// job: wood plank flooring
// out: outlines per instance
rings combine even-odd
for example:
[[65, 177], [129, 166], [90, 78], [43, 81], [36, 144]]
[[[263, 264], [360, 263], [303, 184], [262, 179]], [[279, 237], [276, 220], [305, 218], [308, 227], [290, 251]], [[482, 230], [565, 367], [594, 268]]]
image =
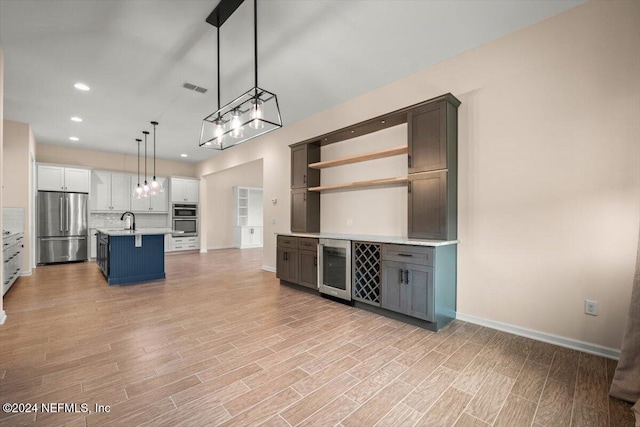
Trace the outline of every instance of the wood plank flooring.
[[138, 285], [109, 288], [94, 262], [38, 267], [33, 276], [20, 278], [3, 300], [8, 319], [0, 329], [0, 402], [50, 402], [110, 405], [110, 413], [73, 412], [9, 414], [0, 411], [0, 426], [58, 425], [79, 426], [211, 426], [432, 426], [634, 426], [630, 405], [607, 396], [616, 361], [612, 361], [455, 320], [438, 334], [281, 285], [273, 273], [261, 270], [262, 252], [256, 249], [169, 255], [166, 260], [167, 280]]

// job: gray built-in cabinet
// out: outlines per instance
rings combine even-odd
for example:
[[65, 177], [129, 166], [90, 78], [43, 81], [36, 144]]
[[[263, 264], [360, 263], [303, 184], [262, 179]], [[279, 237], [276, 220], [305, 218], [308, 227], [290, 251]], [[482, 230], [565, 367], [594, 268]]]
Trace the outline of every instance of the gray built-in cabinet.
[[318, 239], [290, 236], [279, 235], [277, 238], [277, 252], [276, 275], [279, 279], [306, 287], [312, 289], [317, 289], [317, 249]]
[[407, 122], [407, 149], [408, 177], [396, 177], [396, 183], [407, 185], [408, 199], [408, 237], [416, 239], [453, 240], [457, 238], [457, 111], [460, 101], [450, 94], [442, 96], [342, 129], [291, 146], [291, 232], [320, 232], [320, 191], [320, 170], [309, 165], [320, 162], [320, 146], [343, 141]]
[[308, 188], [320, 185], [320, 170], [309, 168], [309, 164], [320, 161], [320, 146], [316, 143], [310, 143], [297, 146], [292, 148], [291, 153], [291, 230], [295, 232], [319, 232], [320, 228], [320, 194], [316, 192], [309, 192]]
[[460, 102], [450, 94], [412, 110], [408, 115], [408, 237], [420, 239], [452, 240], [457, 238], [457, 108]]

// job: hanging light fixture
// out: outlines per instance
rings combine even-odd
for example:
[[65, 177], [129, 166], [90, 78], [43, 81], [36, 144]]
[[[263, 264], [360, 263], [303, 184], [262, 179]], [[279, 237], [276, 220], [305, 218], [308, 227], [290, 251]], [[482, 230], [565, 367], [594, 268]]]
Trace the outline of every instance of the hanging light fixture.
[[142, 197], [146, 197], [145, 198], [150, 196], [150, 187], [147, 181], [147, 135], [149, 135], [149, 131], [143, 131], [144, 136], [145, 148], [145, 172], [144, 176], [145, 178], [143, 188]]
[[136, 200], [141, 198], [143, 193], [143, 189], [140, 185], [140, 143], [143, 141], [140, 139], [136, 139], [138, 152], [137, 163], [137, 186], [134, 190], [133, 196]]
[[221, 0], [209, 16], [206, 21], [217, 28], [217, 58], [218, 110], [204, 118], [202, 125], [199, 146], [219, 150], [223, 150], [247, 141], [281, 127], [282, 123], [279, 107], [276, 95], [259, 87], [258, 80], [257, 0], [254, 0], [254, 77], [255, 83], [254, 87], [221, 108], [220, 103], [220, 28], [224, 23], [245, 0]]
[[150, 185], [150, 195], [155, 195], [163, 192], [163, 187], [161, 183], [156, 179], [156, 127], [159, 123], [155, 121], [152, 121], [154, 135], [153, 136], [153, 148], [154, 152], [153, 163], [153, 179]]

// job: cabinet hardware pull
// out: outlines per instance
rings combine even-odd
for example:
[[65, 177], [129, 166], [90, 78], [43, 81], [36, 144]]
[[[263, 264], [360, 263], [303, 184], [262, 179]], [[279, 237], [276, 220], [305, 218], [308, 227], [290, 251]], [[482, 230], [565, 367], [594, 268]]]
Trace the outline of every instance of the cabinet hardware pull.
[[405, 282], [408, 286], [410, 284], [409, 281], [409, 270], [405, 270], [405, 274], [406, 280], [405, 278]]
[[398, 253], [398, 256], [406, 257], [410, 257], [414, 256], [412, 254]]
[[307, 193], [305, 193], [307, 192], [303, 193], [303, 200], [306, 201], [307, 199]]
[[317, 266], [317, 256], [314, 256], [314, 266]]
[[306, 185], [307, 181], [307, 176], [305, 173], [303, 176], [303, 183], [305, 183]]
[[412, 183], [410, 180], [408, 183], [408, 193], [411, 193], [412, 191]]
[[412, 157], [409, 153], [408, 158], [408, 167], [412, 167]]
[[399, 270], [400, 274], [400, 284], [403, 284], [404, 283], [404, 279], [403, 272], [405, 272], [401, 269]]

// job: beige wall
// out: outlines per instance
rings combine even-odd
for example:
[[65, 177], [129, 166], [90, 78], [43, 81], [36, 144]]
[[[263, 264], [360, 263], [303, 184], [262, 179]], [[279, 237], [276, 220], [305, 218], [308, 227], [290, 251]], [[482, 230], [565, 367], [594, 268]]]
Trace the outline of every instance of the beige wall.
[[229, 248], [234, 246], [234, 199], [233, 186], [262, 187], [263, 175], [263, 169], [262, 160], [260, 159], [206, 176], [206, 205], [202, 211], [202, 216], [206, 216], [208, 226], [206, 230], [206, 244], [207, 249]]
[[[359, 188], [345, 191], [330, 191], [321, 194], [321, 232], [394, 236], [407, 236], [407, 224], [408, 206], [406, 185], [392, 186]], [[321, 185], [328, 185], [375, 179], [406, 176], [408, 172], [406, 155], [402, 155], [325, 169], [321, 170]], [[407, 125], [403, 124], [374, 133], [338, 143], [332, 144], [321, 148], [321, 159], [328, 160], [375, 151], [383, 149], [407, 145]]]
[[[3, 161], [4, 157], [3, 150], [3, 100], [4, 78], [4, 59], [2, 50], [0, 47], [0, 208], [3, 204], [3, 196], [4, 192], [3, 183], [3, 172], [4, 174]], [[4, 323], [5, 315], [3, 308], [3, 296], [0, 294], [0, 324]], [[0, 283], [4, 283], [3, 270], [0, 268]], [[0, 209], [0, 225], [2, 222], [2, 209]]]
[[[265, 267], [275, 267], [275, 240], [273, 231], [289, 231], [290, 152], [287, 145], [449, 92], [463, 101], [459, 111], [459, 214], [458, 311], [465, 314], [608, 347], [619, 348], [629, 302], [637, 243], [638, 219], [640, 215], [640, 63], [640, 2], [613, 2], [589, 2], [388, 85], [231, 150], [198, 165], [198, 175], [216, 172], [257, 158], [263, 158], [265, 199], [278, 198], [277, 206], [265, 205]], [[600, 315], [596, 318], [583, 314], [584, 298], [599, 300]], [[268, 218], [275, 218], [277, 223], [272, 227]]]
[[31, 195], [32, 177], [30, 159], [30, 155], [36, 155], [29, 150], [36, 148], [35, 139], [29, 124], [5, 120], [4, 125], [3, 178], [7, 184], [4, 188], [3, 207], [19, 207], [24, 209], [24, 247], [22, 267], [23, 273], [31, 273], [31, 262], [32, 242], [31, 238], [33, 201]]
[[[36, 159], [38, 162], [74, 165], [106, 170], [123, 171], [137, 173], [137, 154], [129, 155], [97, 151], [45, 144], [37, 144], [37, 155]], [[156, 171], [158, 176], [174, 176], [195, 177], [195, 165], [191, 163], [172, 161], [156, 159]], [[148, 173], [152, 176], [153, 172], [152, 161], [148, 165]], [[144, 164], [141, 160], [141, 173], [144, 173]]]

